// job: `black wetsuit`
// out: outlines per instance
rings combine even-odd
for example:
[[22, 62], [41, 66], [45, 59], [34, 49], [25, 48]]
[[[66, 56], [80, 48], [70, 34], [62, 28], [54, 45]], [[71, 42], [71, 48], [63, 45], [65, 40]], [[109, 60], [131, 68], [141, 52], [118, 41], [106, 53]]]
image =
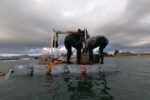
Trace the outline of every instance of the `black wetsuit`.
[[70, 63], [70, 60], [69, 62], [72, 53], [71, 48], [72, 47], [76, 48], [77, 52], [77, 63], [80, 63], [81, 53], [81, 49], [83, 45], [82, 44], [83, 40], [84, 42], [84, 35], [83, 34], [84, 32], [80, 30], [80, 32], [78, 29], [78, 32], [73, 33], [66, 36], [65, 39], [64, 43], [67, 50], [67, 63]]
[[103, 50], [106, 46], [108, 43], [108, 39], [106, 37], [99, 35], [88, 39], [87, 38], [86, 51], [89, 51], [89, 54], [90, 62], [93, 62], [93, 49], [96, 49], [94, 48], [99, 47], [101, 62], [102, 65], [103, 63], [104, 55]]

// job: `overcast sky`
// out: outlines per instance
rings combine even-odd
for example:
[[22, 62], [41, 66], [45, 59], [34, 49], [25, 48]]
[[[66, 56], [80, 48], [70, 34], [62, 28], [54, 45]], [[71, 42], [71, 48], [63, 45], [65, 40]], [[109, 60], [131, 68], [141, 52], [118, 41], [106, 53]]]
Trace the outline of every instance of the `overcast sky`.
[[[40, 53], [47, 47], [54, 27], [57, 30], [74, 30], [86, 28], [91, 36], [102, 35], [106, 36], [109, 40], [109, 44], [105, 50], [108, 51], [112, 51], [116, 49], [119, 49], [123, 51], [144, 52], [150, 52], [150, 0], [0, 0], [0, 54], [5, 53], [25, 53], [29, 54]], [[63, 42], [64, 36], [60, 36], [60, 49], [64, 50], [62, 46]]]

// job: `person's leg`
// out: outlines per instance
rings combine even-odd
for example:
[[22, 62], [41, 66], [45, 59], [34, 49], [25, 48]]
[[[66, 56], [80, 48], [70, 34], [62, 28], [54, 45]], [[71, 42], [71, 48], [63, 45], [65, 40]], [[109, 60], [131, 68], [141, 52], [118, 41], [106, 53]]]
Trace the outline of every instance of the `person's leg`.
[[67, 50], [67, 64], [71, 64], [70, 60], [71, 54], [72, 53], [71, 50], [71, 46], [68, 40], [66, 38], [64, 43]]
[[80, 62], [81, 56], [81, 49], [77, 49], [77, 64], [78, 64], [82, 63]]
[[91, 48], [89, 51], [89, 63], [92, 64], [93, 64], [93, 50]]
[[71, 46], [67, 48], [67, 64], [71, 64], [70, 60], [72, 52], [71, 51]]
[[99, 46], [100, 58], [100, 64], [104, 64], [104, 56], [103, 49], [106, 47], [101, 46], [100, 48]]

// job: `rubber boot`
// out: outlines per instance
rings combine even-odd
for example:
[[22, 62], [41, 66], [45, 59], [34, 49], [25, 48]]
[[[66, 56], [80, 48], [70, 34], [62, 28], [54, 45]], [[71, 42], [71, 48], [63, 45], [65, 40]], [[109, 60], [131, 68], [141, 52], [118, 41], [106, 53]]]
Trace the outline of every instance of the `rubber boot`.
[[67, 53], [67, 64], [71, 64], [70, 59], [71, 56], [71, 52], [69, 50]]

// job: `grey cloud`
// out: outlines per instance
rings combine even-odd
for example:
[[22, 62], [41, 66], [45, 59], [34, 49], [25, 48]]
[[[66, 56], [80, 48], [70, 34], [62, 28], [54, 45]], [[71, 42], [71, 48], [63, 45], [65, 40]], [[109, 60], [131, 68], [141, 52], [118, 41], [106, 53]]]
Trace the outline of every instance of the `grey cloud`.
[[[141, 40], [144, 40], [144, 38], [149, 37], [150, 37], [150, 29], [148, 28], [150, 24], [150, 23], [141, 23], [140, 21], [144, 19], [146, 16], [150, 15], [150, 11], [149, 8], [150, 1], [148, 0], [129, 0], [127, 3], [125, 10], [121, 16], [116, 20], [111, 21], [106, 24], [103, 26], [97, 29], [97, 31], [100, 31], [110, 39], [112, 45], [116, 45], [122, 47], [132, 47], [132, 45], [130, 44], [137, 43]], [[150, 43], [146, 44], [149, 45], [149, 44]]]
[[[38, 47], [48, 46], [49, 41], [52, 33], [53, 28], [56, 28], [56, 30], [75, 30], [78, 28], [84, 28], [84, 27], [88, 29], [91, 36], [97, 35], [101, 34], [106, 36], [109, 40], [111, 46], [125, 48], [130, 48], [135, 47], [137, 50], [137, 47], [141, 48], [141, 47], [145, 48], [149, 47], [150, 43], [148, 41], [150, 37], [150, 27], [149, 29], [150, 22], [145, 21], [141, 22], [148, 16], [150, 16], [150, 8], [149, 10], [150, 0], [117, 0], [112, 2], [111, 0], [102, 0], [101, 2], [98, 0], [90, 1], [92, 0], [62, 0], [64, 1], [56, 0], [12, 0], [1, 0], [0, 3], [0, 46], [6, 45], [17, 46], [40, 46]], [[62, 43], [65, 36], [60, 36], [60, 46]], [[147, 41], [140, 45], [133, 45], [143, 41]]]

